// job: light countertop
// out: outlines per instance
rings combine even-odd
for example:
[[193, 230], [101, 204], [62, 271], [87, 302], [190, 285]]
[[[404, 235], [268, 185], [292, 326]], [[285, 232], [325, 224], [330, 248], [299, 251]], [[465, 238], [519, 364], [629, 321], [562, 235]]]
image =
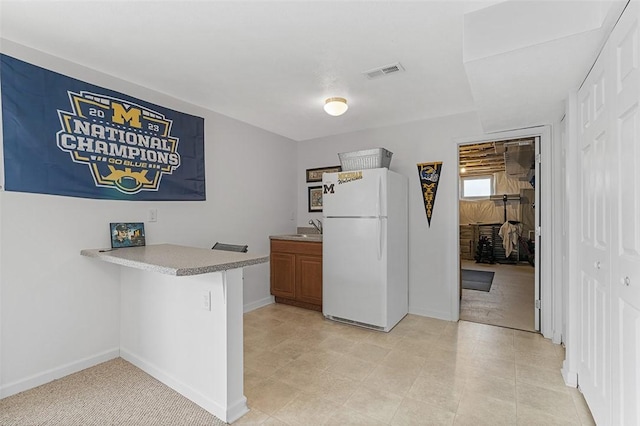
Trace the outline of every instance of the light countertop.
[[283, 240], [295, 241], [310, 242], [322, 242], [322, 234], [286, 234], [284, 235], [276, 235], [270, 236], [270, 239]]
[[89, 257], [97, 258], [103, 261], [140, 269], [157, 272], [170, 275], [181, 276], [195, 275], [240, 268], [247, 266], [269, 262], [269, 255], [263, 255], [197, 248], [170, 244], [158, 244], [139, 247], [129, 247], [112, 250], [104, 249], [83, 249], [80, 254]]

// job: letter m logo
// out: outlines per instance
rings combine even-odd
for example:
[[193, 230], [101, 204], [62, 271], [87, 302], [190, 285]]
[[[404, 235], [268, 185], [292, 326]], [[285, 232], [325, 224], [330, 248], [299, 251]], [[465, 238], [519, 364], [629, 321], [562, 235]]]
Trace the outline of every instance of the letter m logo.
[[334, 184], [330, 184], [328, 185], [324, 184], [323, 187], [323, 194], [333, 194], [334, 192]]
[[122, 104], [116, 102], [112, 102], [112, 109], [113, 113], [112, 122], [119, 124], [125, 124], [127, 121], [131, 127], [142, 128], [142, 125], [140, 120], [141, 110], [133, 107], [127, 110]]

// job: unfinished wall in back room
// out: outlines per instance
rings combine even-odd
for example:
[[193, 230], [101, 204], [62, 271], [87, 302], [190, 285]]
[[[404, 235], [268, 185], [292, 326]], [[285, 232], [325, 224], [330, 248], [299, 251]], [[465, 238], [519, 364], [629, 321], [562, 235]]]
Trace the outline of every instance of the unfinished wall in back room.
[[[269, 253], [268, 235], [295, 231], [296, 187], [296, 145], [293, 141], [165, 95], [4, 40], [1, 52], [33, 64], [159, 105], [205, 118], [206, 202], [148, 202], [97, 200], [12, 192], [0, 192], [0, 397], [27, 389], [118, 355], [119, 345], [119, 267], [80, 256], [80, 249], [109, 246], [108, 223], [115, 221], [145, 221], [148, 244], [170, 243], [209, 248], [217, 241], [248, 244], [251, 253]], [[250, 308], [270, 302], [268, 264], [245, 268], [244, 305]], [[157, 222], [148, 222], [149, 209], [157, 209]]]
[[[458, 268], [458, 226], [456, 214], [458, 199], [457, 145], [455, 138], [475, 136], [483, 133], [476, 113], [466, 113], [442, 118], [413, 122], [402, 125], [380, 128], [300, 142], [298, 150], [298, 226], [305, 226], [311, 218], [322, 218], [320, 213], [307, 213], [307, 187], [313, 185], [305, 182], [305, 169], [340, 164], [336, 153], [383, 147], [393, 152], [390, 169], [406, 176], [409, 181], [409, 312], [416, 314], [450, 320], [456, 319], [458, 314], [452, 305], [452, 292], [458, 292], [457, 272]], [[443, 161], [443, 166], [430, 227], [427, 221], [418, 176], [417, 163]]]

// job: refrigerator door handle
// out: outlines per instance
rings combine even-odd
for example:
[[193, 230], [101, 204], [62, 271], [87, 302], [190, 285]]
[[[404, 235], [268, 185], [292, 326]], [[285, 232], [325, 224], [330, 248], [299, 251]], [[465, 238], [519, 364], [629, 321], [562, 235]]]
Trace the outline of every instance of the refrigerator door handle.
[[378, 243], [377, 250], [378, 260], [382, 260], [382, 243], [383, 245], [382, 236], [382, 218], [378, 215], [377, 222], [377, 235]]
[[381, 209], [382, 199], [381, 200], [382, 192], [382, 177], [379, 177], [378, 180], [377, 195], [376, 200], [377, 216], [380, 217], [382, 213]]

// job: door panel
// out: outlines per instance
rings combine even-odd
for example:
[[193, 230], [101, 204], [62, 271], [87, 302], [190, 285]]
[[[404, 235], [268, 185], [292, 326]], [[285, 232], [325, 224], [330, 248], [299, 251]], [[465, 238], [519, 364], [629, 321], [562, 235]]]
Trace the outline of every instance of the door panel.
[[386, 311], [384, 277], [386, 277], [386, 256], [384, 245], [379, 245], [380, 239], [386, 239], [386, 221], [372, 218], [361, 219], [341, 218], [327, 218], [324, 225], [323, 246], [323, 314], [379, 326], [385, 326]]
[[388, 169], [371, 169], [358, 171], [335, 173], [324, 173], [323, 178], [323, 216], [328, 217], [334, 216], [341, 217], [362, 217], [387, 216], [385, 200], [386, 200]]
[[582, 319], [581, 324], [580, 361], [578, 369], [579, 384], [597, 422], [604, 424], [609, 424], [611, 399], [610, 348], [610, 245], [609, 225], [610, 219], [610, 194], [608, 178], [609, 166], [607, 160], [607, 152], [609, 148], [610, 86], [609, 72], [606, 61], [598, 61], [579, 93], [579, 98], [582, 121], [580, 128], [580, 158], [581, 182], [580, 194], [581, 212], [579, 256], [581, 305], [580, 310]]
[[615, 195], [612, 205], [612, 272], [611, 276], [612, 294], [612, 312], [613, 360], [612, 364], [613, 398], [613, 424], [640, 424], [640, 368], [638, 364], [640, 357], [640, 171], [640, 119], [638, 103], [640, 99], [640, 73], [638, 69], [639, 44], [638, 35], [638, 22], [639, 6], [633, 0], [611, 36], [612, 49], [611, 60], [614, 65], [615, 85], [615, 101], [614, 118], [615, 142], [610, 155], [613, 159], [611, 177]]

